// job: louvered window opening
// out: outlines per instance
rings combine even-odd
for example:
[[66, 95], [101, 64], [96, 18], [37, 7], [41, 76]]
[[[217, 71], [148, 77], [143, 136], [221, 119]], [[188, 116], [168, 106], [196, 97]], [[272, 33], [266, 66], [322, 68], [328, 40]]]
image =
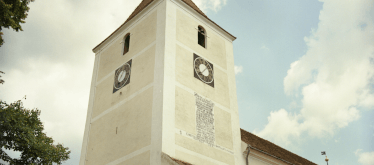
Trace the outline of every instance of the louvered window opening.
[[130, 41], [130, 34], [127, 34], [125, 38], [123, 51], [123, 55], [127, 53], [129, 51]]
[[205, 48], [206, 48], [206, 33], [204, 28], [200, 26], [198, 26], [198, 44]]

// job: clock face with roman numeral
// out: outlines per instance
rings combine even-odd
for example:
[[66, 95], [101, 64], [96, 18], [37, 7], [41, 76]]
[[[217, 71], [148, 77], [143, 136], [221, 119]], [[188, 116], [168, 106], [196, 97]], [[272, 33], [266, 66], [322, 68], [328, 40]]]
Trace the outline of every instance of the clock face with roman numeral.
[[211, 86], [214, 88], [214, 73], [213, 64], [212, 64], [205, 59], [195, 54], [194, 55], [194, 77]]
[[129, 61], [118, 68], [115, 72], [113, 88], [113, 93], [114, 93], [118, 90], [130, 83], [131, 69], [132, 60]]

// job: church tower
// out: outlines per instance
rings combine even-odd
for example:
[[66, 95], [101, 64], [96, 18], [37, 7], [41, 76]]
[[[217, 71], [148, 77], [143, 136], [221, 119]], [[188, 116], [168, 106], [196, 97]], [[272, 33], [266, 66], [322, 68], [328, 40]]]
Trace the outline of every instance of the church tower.
[[190, 0], [143, 0], [126, 21], [106, 39], [93, 49], [95, 60], [85, 129], [80, 161], [80, 165], [159, 165], [174, 164], [176, 160], [198, 165], [237, 165], [243, 163], [235, 81], [233, 47], [232, 43], [236, 38], [211, 20]]

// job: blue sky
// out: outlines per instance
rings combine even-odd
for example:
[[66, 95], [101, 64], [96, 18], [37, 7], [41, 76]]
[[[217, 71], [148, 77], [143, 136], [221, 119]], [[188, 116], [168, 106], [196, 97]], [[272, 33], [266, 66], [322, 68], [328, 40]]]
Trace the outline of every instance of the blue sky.
[[[355, 164], [370, 165], [374, 164], [374, 34], [374, 0], [343, 1], [339, 0], [225, 0], [193, 0], [197, 5], [215, 22], [238, 38], [234, 43], [235, 64], [237, 69], [236, 80], [241, 127], [318, 164], [325, 164], [321, 151], [326, 151], [332, 165], [351, 165]], [[44, 123], [47, 134], [72, 149], [71, 159], [64, 164], [78, 164], [86, 115], [94, 55], [91, 50], [124, 22], [141, 0], [114, 0], [108, 5], [105, 0], [88, 1], [58, 0], [37, 0], [30, 5], [31, 9], [22, 33], [4, 29], [5, 44], [0, 49], [0, 69], [6, 73], [3, 77], [5, 84], [0, 86], [0, 98], [10, 103], [27, 95], [24, 105], [29, 108], [37, 107], [42, 110], [41, 118]]]

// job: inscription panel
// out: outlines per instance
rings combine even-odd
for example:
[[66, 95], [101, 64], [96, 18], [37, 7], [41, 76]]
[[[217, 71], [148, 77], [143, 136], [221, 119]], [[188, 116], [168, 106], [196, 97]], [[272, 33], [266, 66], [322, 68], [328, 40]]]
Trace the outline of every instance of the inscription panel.
[[[206, 145], [199, 145], [194, 147], [194, 151], [203, 146], [208, 146], [226, 152], [224, 153], [234, 154], [232, 146], [222, 143], [222, 128], [227, 128], [222, 126], [222, 121], [220, 126], [216, 124], [222, 119], [222, 115], [221, 111], [218, 107], [214, 108], [216, 103], [196, 93], [191, 94], [191, 98], [187, 97], [181, 97], [183, 94], [177, 89], [178, 96], [183, 100], [190, 100], [189, 105], [193, 106], [185, 109], [181, 109], [177, 111], [189, 111], [193, 109], [194, 111], [187, 114], [179, 115], [180, 117], [185, 118], [194, 118], [193, 120], [189, 119], [189, 120], [182, 119], [186, 122], [183, 122], [184, 125], [189, 122], [195, 123], [190, 127], [196, 128], [196, 132], [189, 130], [184, 130], [188, 127], [176, 127], [176, 131], [175, 133], [184, 137]], [[176, 139], [176, 144], [183, 147], [188, 144], [183, 145], [179, 144]], [[232, 139], [228, 141], [232, 144]], [[231, 128], [231, 122], [229, 120], [230, 126]], [[224, 129], [224, 132], [229, 130]], [[181, 141], [181, 143], [185, 143]]]
[[212, 146], [213, 146], [215, 142], [214, 125], [214, 115], [213, 111], [214, 103], [211, 101], [200, 96], [196, 93], [195, 92], [196, 106], [196, 126], [197, 134], [196, 139], [202, 143], [206, 143]]

